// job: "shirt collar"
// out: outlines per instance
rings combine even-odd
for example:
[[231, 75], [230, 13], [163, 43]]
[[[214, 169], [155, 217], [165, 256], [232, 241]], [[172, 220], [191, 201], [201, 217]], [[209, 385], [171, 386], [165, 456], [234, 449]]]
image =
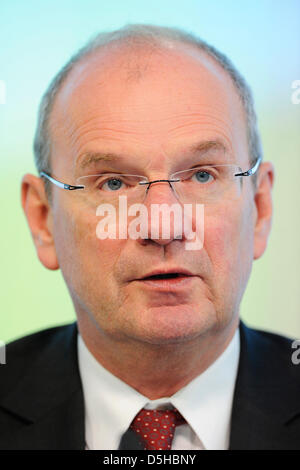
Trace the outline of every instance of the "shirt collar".
[[143, 408], [153, 409], [171, 404], [179, 411], [197, 435], [206, 449], [215, 449], [224, 448], [224, 442], [228, 439], [233, 395], [238, 365], [240, 344], [238, 327], [232, 339], [225, 350], [210, 367], [170, 397], [165, 397], [155, 400], [150, 400], [111, 373], [99, 363], [87, 348], [80, 334], [78, 332], [78, 351], [79, 369], [83, 386], [85, 406], [86, 439], [89, 446], [94, 449], [118, 449], [121, 438], [138, 412]]

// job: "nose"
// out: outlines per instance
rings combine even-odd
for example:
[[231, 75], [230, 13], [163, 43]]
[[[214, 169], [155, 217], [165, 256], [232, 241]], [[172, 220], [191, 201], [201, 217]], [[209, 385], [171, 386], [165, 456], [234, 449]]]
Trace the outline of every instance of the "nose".
[[160, 245], [165, 246], [175, 240], [184, 240], [184, 230], [183, 208], [181, 203], [177, 198], [173, 183], [168, 180], [155, 180], [148, 185], [143, 203], [147, 210], [147, 221], [148, 228], [146, 237], [138, 239], [139, 242], [143, 244], [150, 240]]

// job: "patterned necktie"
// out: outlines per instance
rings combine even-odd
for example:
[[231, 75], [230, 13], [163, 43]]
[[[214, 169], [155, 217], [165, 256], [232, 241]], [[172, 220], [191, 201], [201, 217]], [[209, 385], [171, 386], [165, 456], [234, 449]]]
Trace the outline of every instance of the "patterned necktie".
[[149, 410], [143, 408], [136, 416], [129, 427], [137, 434], [143, 446], [144, 450], [170, 450], [176, 426], [186, 423], [185, 419], [181, 415], [177, 409], [159, 410]]

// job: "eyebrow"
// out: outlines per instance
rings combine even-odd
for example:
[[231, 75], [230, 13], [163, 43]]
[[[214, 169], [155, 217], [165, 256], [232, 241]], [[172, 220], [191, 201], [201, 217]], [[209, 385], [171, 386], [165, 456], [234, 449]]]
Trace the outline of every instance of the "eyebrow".
[[211, 150], [223, 150], [224, 152], [228, 152], [228, 149], [226, 145], [220, 140], [211, 140], [207, 141], [204, 141], [196, 144], [189, 149], [192, 153], [203, 152], [205, 152]]
[[89, 153], [85, 153], [82, 157], [78, 157], [81, 161], [79, 165], [79, 169], [83, 169], [92, 164], [101, 161], [114, 161], [118, 160], [123, 157], [120, 156], [122, 155], [119, 155], [111, 153], [104, 153], [98, 152], [92, 153], [94, 152], [87, 152]]
[[[112, 153], [91, 152], [87, 152], [77, 159], [80, 160], [79, 169], [84, 169], [92, 164], [104, 161], [109, 162], [114, 161], [118, 161], [124, 157], [124, 156]], [[203, 153], [210, 150], [223, 150], [224, 152], [228, 152], [228, 148], [226, 146], [222, 141], [218, 140], [211, 140], [207, 141], [203, 141], [196, 144], [190, 147], [187, 151], [193, 154], [198, 152]]]

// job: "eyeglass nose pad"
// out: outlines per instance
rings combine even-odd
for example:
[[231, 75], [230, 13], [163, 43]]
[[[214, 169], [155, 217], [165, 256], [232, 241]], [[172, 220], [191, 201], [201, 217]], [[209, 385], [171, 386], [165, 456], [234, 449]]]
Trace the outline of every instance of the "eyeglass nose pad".
[[173, 185], [172, 186], [172, 182], [174, 182], [181, 181], [176, 179], [177, 180], [156, 180], [147, 182], [147, 187], [145, 192], [144, 199], [144, 201], [148, 193], [149, 189], [151, 185], [151, 184], [155, 183], [159, 183], [166, 182], [168, 183], [170, 188], [175, 195], [177, 199], [179, 199], [178, 195]]
[[[178, 193], [177, 189], [176, 191], [176, 185], [178, 189], [179, 187], [176, 183], [180, 182], [180, 179], [171, 179], [169, 183], [170, 186], [174, 194], [178, 201], [182, 202], [182, 199]], [[171, 183], [175, 183], [175, 184], [171, 184]]]
[[169, 185], [172, 190], [174, 191], [174, 189], [172, 185], [170, 180], [156, 180], [154, 181], [146, 183], [148, 184], [146, 191], [147, 194], [149, 189], [151, 185], [151, 184], [161, 182], [168, 182]]

